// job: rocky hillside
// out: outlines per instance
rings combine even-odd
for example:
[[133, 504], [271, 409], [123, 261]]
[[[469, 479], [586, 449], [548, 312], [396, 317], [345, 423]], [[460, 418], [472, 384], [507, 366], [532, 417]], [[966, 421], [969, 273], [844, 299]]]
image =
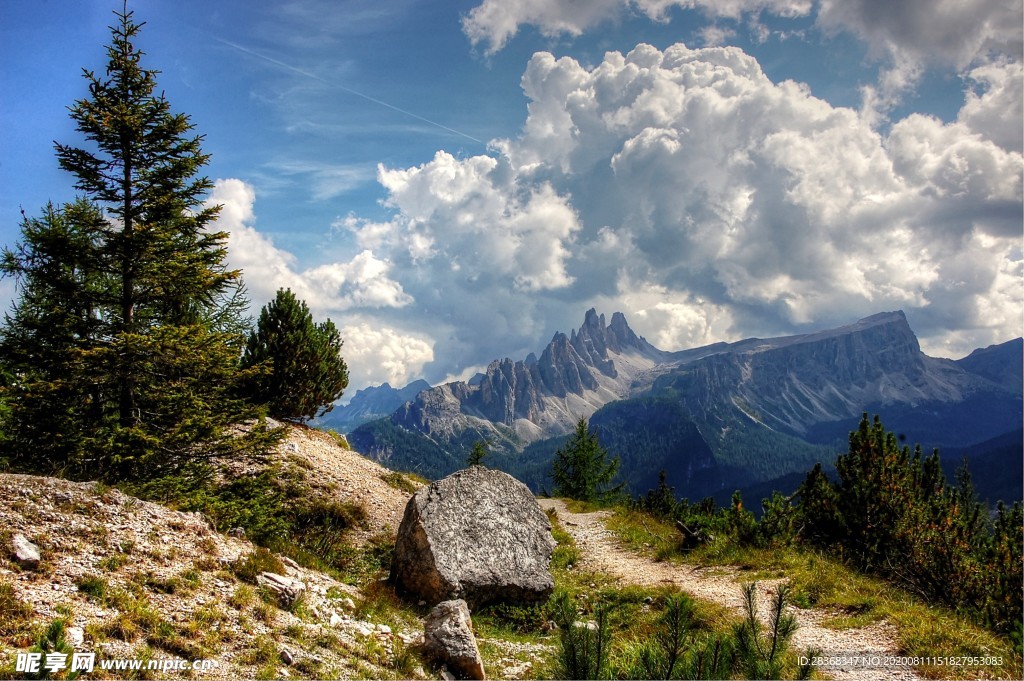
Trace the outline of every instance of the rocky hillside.
[[[96, 660], [161, 659], [211, 660], [215, 667], [201, 678], [385, 678], [424, 677], [426, 673], [404, 650], [422, 636], [422, 625], [387, 607], [387, 598], [375, 592], [374, 581], [358, 587], [262, 550], [236, 532], [216, 531], [208, 518], [140, 500], [103, 485], [20, 475], [0, 475], [0, 678], [20, 678], [13, 670], [15, 652], [34, 644], [42, 628], [57, 619], [66, 622], [66, 640], [76, 652], [95, 652]], [[341, 447], [326, 433], [293, 428], [273, 461], [285, 475], [301, 475], [308, 493], [354, 504], [365, 510], [365, 521], [348, 535], [354, 552], [366, 547], [380, 534], [393, 537], [413, 483]], [[259, 571], [275, 572], [301, 586], [301, 597], [293, 603], [255, 582]], [[38, 564], [21, 561], [12, 548], [16, 537], [28, 540], [40, 553]], [[181, 678], [181, 673], [148, 674], [117, 672], [117, 676]]]

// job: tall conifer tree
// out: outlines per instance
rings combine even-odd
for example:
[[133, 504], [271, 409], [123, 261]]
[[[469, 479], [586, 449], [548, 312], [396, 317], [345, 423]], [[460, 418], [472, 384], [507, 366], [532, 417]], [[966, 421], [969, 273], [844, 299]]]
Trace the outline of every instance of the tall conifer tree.
[[601, 446], [595, 433], [591, 432], [586, 418], [580, 418], [576, 425], [576, 430], [567, 443], [556, 451], [552, 464], [552, 475], [555, 495], [585, 501], [601, 501], [613, 497], [621, 491], [623, 485], [611, 486], [620, 464], [619, 457], [611, 458], [606, 450]]
[[[198, 174], [208, 159], [187, 115], [173, 112], [162, 94], [156, 95], [156, 71], [143, 68], [135, 41], [141, 27], [125, 7], [113, 25], [104, 77], [84, 69], [90, 95], [70, 106], [70, 115], [89, 148], [55, 143], [59, 165], [76, 177], [74, 185], [85, 197], [68, 209], [49, 209], [40, 221], [25, 220], [22, 245], [4, 254], [3, 272], [17, 277], [23, 294], [0, 337], [4, 353], [16, 376], [24, 418], [11, 418], [9, 429], [16, 430], [34, 415], [45, 422], [47, 405], [62, 397], [85, 404], [74, 416], [76, 429], [54, 428], [50, 451], [23, 452], [12, 457], [25, 467], [60, 468], [74, 476], [147, 477], [209, 459], [257, 450], [266, 445], [264, 428], [257, 427], [241, 438], [229, 434], [229, 426], [257, 415], [252, 408], [232, 395], [244, 336], [223, 331], [225, 316], [237, 311], [241, 275], [225, 265], [227, 233], [210, 229], [219, 208], [204, 206], [204, 196], [213, 183]], [[52, 348], [52, 357], [27, 350], [34, 345]], [[35, 438], [25, 431], [14, 438], [27, 446]], [[33, 397], [52, 396], [31, 408]]]

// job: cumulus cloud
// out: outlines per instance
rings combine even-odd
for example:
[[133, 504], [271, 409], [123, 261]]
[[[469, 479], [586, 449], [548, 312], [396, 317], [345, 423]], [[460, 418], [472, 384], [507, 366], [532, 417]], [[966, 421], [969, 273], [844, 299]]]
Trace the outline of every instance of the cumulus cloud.
[[785, 333], [842, 323], [883, 310], [905, 308], [926, 347], [951, 355], [1019, 335], [1022, 154], [977, 131], [993, 113], [1001, 88], [1010, 88], [1000, 72], [978, 71], [988, 88], [952, 124], [916, 114], [896, 123], [883, 135], [862, 112], [831, 106], [795, 82], [772, 83], [752, 56], [730, 46], [692, 49], [680, 44], [662, 51], [644, 44], [624, 55], [612, 52], [592, 68], [544, 52], [533, 56], [521, 80], [530, 104], [521, 136], [492, 142], [493, 155], [459, 159], [443, 152], [418, 167], [379, 169], [393, 216], [383, 223], [348, 217], [338, 223], [364, 247], [393, 263], [397, 278], [416, 302], [406, 313], [437, 329], [434, 366], [453, 374], [501, 355], [520, 356], [543, 345], [545, 333], [575, 325], [586, 306], [624, 311], [638, 330], [662, 348], [675, 349], [746, 336]]
[[272, 299], [279, 288], [290, 288], [313, 309], [339, 311], [355, 308], [405, 307], [413, 300], [390, 275], [391, 265], [387, 261], [377, 258], [371, 250], [364, 250], [348, 262], [334, 262], [299, 271], [294, 255], [275, 246], [272, 239], [256, 230], [252, 224], [254, 217], [255, 190], [241, 179], [222, 179], [217, 182], [207, 203], [222, 206], [217, 227], [229, 233], [229, 265], [242, 270], [254, 301], [266, 301]]
[[402, 332], [396, 329], [382, 326], [374, 319], [363, 319], [359, 321], [346, 323], [342, 329], [344, 340], [343, 356], [349, 369], [350, 384], [354, 388], [348, 391], [351, 396], [356, 389], [370, 385], [378, 385], [386, 381], [394, 386], [404, 386], [420, 377], [424, 366], [434, 359], [432, 340], [422, 334]]
[[366, 248], [347, 261], [328, 263], [300, 270], [295, 256], [275, 245], [272, 239], [254, 228], [255, 189], [241, 179], [218, 179], [207, 204], [222, 206], [216, 227], [229, 233], [228, 265], [242, 270], [254, 310], [273, 299], [278, 289], [289, 288], [308, 305], [316, 318], [333, 318], [345, 339], [344, 355], [350, 368], [350, 381], [354, 387], [390, 381], [400, 385], [417, 377], [425, 364], [433, 359], [431, 339], [421, 333], [411, 333], [378, 321], [371, 323], [363, 316], [366, 312], [404, 308], [414, 301], [391, 276], [391, 264]]
[[977, 66], [968, 73], [968, 78], [976, 87], [968, 90], [965, 103], [957, 118], [974, 132], [987, 138], [1009, 151], [1020, 151], [1024, 145], [1024, 71], [1021, 63], [1002, 60]]
[[1020, 66], [1010, 59], [973, 65], [965, 105], [954, 122], [913, 114], [880, 131], [869, 111], [835, 107], [796, 82], [772, 82], [754, 58], [735, 47], [691, 48], [680, 44], [661, 50], [645, 44], [588, 66], [544, 52], [534, 54], [521, 78], [529, 112], [517, 137], [492, 141], [489, 155], [458, 157], [443, 151], [411, 168], [379, 166], [376, 178], [386, 193], [384, 218], [345, 216], [334, 225], [355, 248], [340, 261], [302, 270], [294, 258], [254, 228], [252, 188], [238, 180], [219, 181], [214, 199], [226, 206], [220, 222], [232, 233], [232, 257], [263, 296], [286, 284], [321, 310], [347, 313], [352, 328], [346, 344], [354, 381], [401, 383], [422, 376], [433, 382], [472, 372], [492, 359], [540, 350], [553, 332], [575, 326], [589, 306], [624, 311], [637, 331], [668, 351], [756, 335], [777, 335], [841, 324], [884, 310], [904, 309], [927, 351], [953, 356], [1019, 335], [1022, 300], [1022, 184], [1024, 168], [1020, 145]]
[[[589, 0], [583, 3], [572, 0], [522, 0], [515, 2], [500, 0], [485, 0], [471, 11], [462, 20], [463, 31], [474, 45], [485, 44], [487, 55], [501, 50], [523, 25], [533, 25], [544, 35], [552, 37], [563, 35], [575, 37], [595, 26], [629, 11], [639, 12], [656, 21], [665, 21], [671, 8], [697, 9], [709, 17], [737, 19], [749, 14], [758, 14], [763, 11], [786, 17], [805, 16], [811, 11], [811, 0]], [[722, 37], [720, 32], [707, 37]]]
[[518, 2], [484, 0], [463, 18], [463, 29], [474, 45], [485, 43], [488, 54], [501, 50], [523, 25], [533, 25], [544, 34], [577, 36], [601, 23], [628, 11], [640, 13], [655, 21], [666, 21], [671, 8], [698, 10], [708, 18], [738, 19], [766, 14], [789, 18], [809, 16], [816, 12], [816, 23], [825, 30], [850, 32], [867, 42], [878, 56], [896, 56], [898, 62], [937, 62], [963, 69], [980, 57], [990, 54], [1003, 54], [1019, 60], [1024, 43], [1024, 10], [1016, 0], [965, 0], [934, 2], [893, 2], [889, 0], [713, 0], [595, 0], [585, 3], [568, 0], [525, 0]]
[[1015, 0], [964, 0], [933, 2], [892, 2], [888, 0], [819, 0], [818, 24], [827, 29], [853, 32], [867, 42], [880, 55], [897, 55], [906, 60], [940, 63], [960, 69], [967, 67], [970, 63], [989, 54], [1004, 54], [1020, 60], [1024, 27], [1024, 8]]
[[[489, 55], [501, 50], [523, 25], [531, 25], [547, 36], [567, 35], [575, 37], [608, 20], [628, 12], [644, 15], [655, 21], [667, 21], [671, 9], [696, 10], [711, 22], [698, 31], [705, 46], [723, 45], [737, 33], [733, 27], [719, 23], [721, 19], [736, 23], [745, 19], [753, 41], [765, 42], [770, 32], [760, 18], [765, 15], [788, 18], [813, 16], [816, 27], [828, 34], [844, 32], [857, 36], [867, 45], [871, 54], [882, 63], [876, 83], [862, 87], [862, 109], [877, 124], [917, 85], [928, 66], [951, 68], [962, 74], [976, 64], [1010, 60], [1019, 63], [1024, 55], [1024, 9], [1017, 0], [952, 0], [940, 2], [894, 2], [887, 0], [600, 0], [581, 4], [572, 0], [531, 0], [523, 2], [485, 0], [463, 17], [463, 30], [474, 45], [484, 44]], [[989, 76], [979, 72], [974, 78], [983, 81]]]

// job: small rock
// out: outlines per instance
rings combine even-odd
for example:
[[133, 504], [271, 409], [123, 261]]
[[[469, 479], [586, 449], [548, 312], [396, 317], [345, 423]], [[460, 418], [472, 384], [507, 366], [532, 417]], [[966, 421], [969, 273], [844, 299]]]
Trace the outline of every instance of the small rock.
[[294, 663], [294, 657], [292, 653], [286, 648], [281, 648], [279, 652], [279, 657], [283, 663], [290, 666]]
[[338, 613], [331, 611], [330, 618], [329, 622], [331, 627], [333, 628], [338, 626], [344, 621], [342, 617], [337, 614]]
[[84, 629], [80, 627], [68, 627], [66, 630], [66, 642], [75, 648], [82, 646], [84, 642]]
[[228, 530], [227, 534], [231, 537], [244, 540], [246, 537], [246, 533], [243, 527], [236, 527]]
[[270, 590], [275, 594], [281, 607], [290, 611], [298, 602], [306, 591], [305, 583], [274, 573], [264, 572], [257, 576], [257, 584]]
[[441, 677], [445, 681], [456, 681], [456, 677], [450, 672], [446, 666], [442, 666], [440, 670]]
[[424, 627], [424, 653], [451, 667], [460, 678], [473, 679], [486, 679], [483, 664], [472, 628], [470, 613], [465, 601], [461, 599], [440, 602], [427, 617]]
[[392, 629], [388, 625], [380, 624], [376, 626], [377, 632], [381, 634], [388, 635], [392, 635]]
[[292, 559], [286, 556], [281, 556], [280, 559], [283, 564], [288, 567], [293, 569], [298, 570], [300, 566]]
[[22, 534], [18, 533], [13, 536], [12, 541], [12, 550], [14, 559], [17, 564], [24, 569], [38, 569], [41, 559], [40, 549]]

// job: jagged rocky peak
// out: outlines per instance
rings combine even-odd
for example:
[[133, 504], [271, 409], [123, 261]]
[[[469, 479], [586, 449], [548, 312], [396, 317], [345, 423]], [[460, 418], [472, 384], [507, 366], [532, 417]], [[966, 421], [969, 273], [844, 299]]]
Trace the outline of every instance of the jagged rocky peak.
[[[602, 381], [614, 383], [620, 376], [620, 369], [634, 361], [636, 355], [644, 356], [642, 362], [647, 364], [665, 355], [631, 330], [623, 314], [616, 311], [608, 325], [605, 317], [592, 308], [586, 313], [583, 325], [569, 335], [558, 331], [539, 355], [533, 353], [518, 362], [508, 358], [492, 361], [484, 372], [465, 383], [457, 382], [422, 392], [407, 408], [395, 413], [393, 420], [401, 425], [427, 433], [449, 427], [441, 422], [450, 422], [458, 413], [509, 426], [521, 419], [536, 422], [548, 408], [548, 398], [564, 399], [570, 395], [592, 394], [601, 389]], [[627, 363], [617, 367], [616, 361]]]
[[598, 313], [592, 308], [586, 312], [584, 323], [577, 332], [572, 332], [569, 341], [579, 355], [589, 364], [597, 368], [607, 376], [614, 378], [618, 375], [613, 362], [608, 355], [609, 351], [620, 355], [627, 352], [638, 352], [645, 355], [652, 356], [663, 354], [634, 332], [629, 326], [623, 313], [619, 312], [613, 313], [610, 325], [606, 323], [605, 315]]

